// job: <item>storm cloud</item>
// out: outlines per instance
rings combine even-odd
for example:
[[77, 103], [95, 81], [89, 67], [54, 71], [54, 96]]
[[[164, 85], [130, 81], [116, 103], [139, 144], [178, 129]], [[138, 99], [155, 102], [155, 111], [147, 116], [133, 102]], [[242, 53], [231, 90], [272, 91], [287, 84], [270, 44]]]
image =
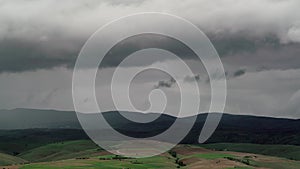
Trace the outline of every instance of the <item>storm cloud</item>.
[[162, 88], [171, 88], [176, 82], [174, 78], [171, 78], [171, 79], [164, 81], [163, 80], [159, 81], [157, 85], [154, 86], [155, 89]]
[[[220, 56], [227, 74], [228, 90], [227, 102], [225, 111], [238, 114], [250, 114], [299, 118], [300, 78], [300, 23], [299, 0], [250, 0], [187, 0], [183, 2], [179, 0], [101, 0], [79, 1], [67, 0], [62, 1], [56, 0], [21, 0], [17, 1], [9, 0], [0, 0], [0, 109], [22, 108], [73, 110], [72, 95], [72, 69], [76, 61], [77, 56], [87, 39], [100, 27], [114, 19], [138, 12], [163, 12], [177, 15], [190, 21], [201, 29], [210, 39]], [[190, 85], [189, 80], [196, 78], [202, 95], [201, 102], [208, 107], [210, 102], [209, 87], [209, 81], [205, 71], [199, 68], [200, 63], [195, 61], [192, 53], [181, 44], [168, 37], [148, 36], [134, 37], [118, 44], [103, 63], [104, 78], [111, 78], [112, 71], [126, 55], [140, 49], [156, 46], [162, 46], [183, 57], [192, 69], [196, 76], [192, 77], [181, 76], [184, 85]], [[175, 82], [171, 79], [160, 80], [149, 78], [158, 76], [152, 74], [145, 78], [141, 77], [136, 85], [137, 106], [142, 108], [148, 98], [141, 95], [142, 91], [150, 91], [154, 88], [162, 88], [170, 94], [171, 108], [179, 105], [174, 96], [178, 95], [175, 90]], [[149, 59], [142, 63], [138, 62], [122, 67], [124, 71], [141, 67], [145, 64], [179, 65], [176, 61], [162, 60]], [[99, 98], [106, 111], [111, 109], [112, 103], [102, 91], [110, 91], [110, 84], [97, 85]], [[82, 94], [88, 90], [82, 85]], [[87, 68], [83, 73], [89, 73]], [[189, 94], [195, 94], [191, 90]], [[87, 103], [89, 98], [85, 98]], [[206, 110], [205, 106], [202, 110]]]
[[239, 69], [241, 70], [236, 70], [238, 71], [234, 72], [233, 76], [236, 77], [244, 75], [246, 72], [246, 70], [244, 69]]
[[[122, 1], [115, 0], [111, 1], [104, 0], [100, 1], [93, 0], [89, 1], [70, 1], [47, 0], [37, 1], [38, 0], [29, 1], [23, 0], [19, 1], [1, 0], [0, 4], [0, 72], [18, 72], [41, 69], [50, 69], [56, 67], [65, 67], [72, 68], [79, 52], [84, 43], [92, 33], [109, 21], [132, 13], [150, 11], [165, 12], [183, 17], [189, 20], [203, 30], [209, 37], [219, 53], [221, 57], [236, 55], [251, 55], [250, 60], [254, 58], [261, 58], [255, 53], [264, 51], [266, 55], [274, 55], [274, 57], [281, 57], [282, 53], [271, 52], [276, 48], [283, 48], [280, 52], [288, 48], [288, 52], [284, 54], [293, 59], [300, 58], [295, 56], [299, 49], [300, 35], [300, 16], [298, 9], [300, 2], [296, 0], [283, 1], [279, 0], [260, 0], [246, 1], [224, 0], [217, 1], [205, 0], [189, 0], [182, 3], [171, 0], [162, 1], [158, 0], [150, 0], [138, 1], [134, 0]], [[108, 61], [106, 66], [115, 66], [119, 60]], [[170, 42], [165, 41], [161, 43], [169, 43], [170, 46], [175, 45]], [[273, 65], [265, 65], [269, 68]], [[124, 51], [129, 50], [125, 48]]]

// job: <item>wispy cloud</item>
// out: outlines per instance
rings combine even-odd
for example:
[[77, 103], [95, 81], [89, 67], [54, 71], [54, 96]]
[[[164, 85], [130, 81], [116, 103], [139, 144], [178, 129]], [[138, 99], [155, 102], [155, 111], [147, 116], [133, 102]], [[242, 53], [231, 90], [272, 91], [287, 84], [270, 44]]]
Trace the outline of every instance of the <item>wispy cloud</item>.
[[171, 88], [176, 82], [174, 78], [170, 78], [169, 80], [163, 81], [164, 80], [159, 81], [157, 85], [156, 85], [153, 87], [157, 89], [160, 88]]

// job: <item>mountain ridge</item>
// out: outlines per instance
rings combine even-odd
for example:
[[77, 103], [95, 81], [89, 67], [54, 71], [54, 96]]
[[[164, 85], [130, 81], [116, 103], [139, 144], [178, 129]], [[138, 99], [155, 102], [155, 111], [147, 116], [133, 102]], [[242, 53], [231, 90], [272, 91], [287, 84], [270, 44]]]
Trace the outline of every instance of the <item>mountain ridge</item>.
[[[300, 145], [300, 119], [290, 119], [245, 115], [233, 115], [224, 113], [216, 130], [212, 136], [208, 141], [208, 143], [228, 142], [233, 143], [244, 143], [267, 144], [285, 144]], [[79, 138], [86, 138], [75, 112], [69, 111], [38, 110], [24, 109], [16, 109], [12, 110], [0, 111], [0, 130], [10, 130], [39, 129], [38, 132], [44, 133], [43, 129], [47, 129], [47, 134], [54, 135], [60, 135], [66, 129], [75, 129], [73, 133]], [[137, 138], [144, 138], [156, 135], [165, 131], [171, 126], [176, 118], [172, 116], [163, 114], [158, 119], [156, 114], [146, 114], [131, 112], [122, 112], [119, 114], [114, 111], [109, 112], [104, 112], [103, 115], [112, 128], [125, 135]], [[198, 114], [195, 123], [190, 131], [181, 143], [194, 144], [198, 143], [198, 138], [206, 119], [207, 114]], [[98, 120], [97, 114], [82, 115], [91, 120], [91, 124], [98, 125], [103, 132], [110, 132], [105, 128], [101, 128], [101, 125]], [[127, 116], [133, 116], [137, 119], [146, 121], [150, 119], [156, 119], [149, 123], [142, 123], [132, 122], [119, 115], [123, 113]], [[186, 117], [184, 118], [178, 118], [180, 126], [190, 124], [192, 117]], [[50, 130], [52, 129], [57, 129], [59, 130]]]
[[[4, 109], [0, 110], [0, 129], [18, 129], [41, 128], [81, 128], [75, 111], [66, 111], [47, 109], [33, 109], [21, 108], [12, 109], [8, 110]], [[162, 116], [165, 118], [174, 119], [178, 118], [184, 120], [184, 119], [188, 120], [190, 118], [194, 118], [195, 116], [178, 117], [167, 114], [151, 113], [144, 113], [124, 111], [120, 111], [122, 115], [128, 116], [142, 121], [148, 121], [152, 119], [157, 119], [157, 116]], [[277, 117], [261, 116], [257, 115], [235, 114], [227, 113], [222, 113], [222, 119], [228, 117], [232, 117], [249, 118], [253, 118], [263, 120], [269, 120], [298, 121], [300, 122], [300, 119], [287, 118]], [[107, 111], [102, 113], [107, 116], [114, 116], [118, 111]], [[203, 118], [209, 114], [207, 113], [200, 113], [196, 116], [199, 116]], [[88, 115], [96, 115], [99, 113], [90, 113]], [[138, 119], [139, 116], [142, 119]], [[85, 114], [84, 112], [80, 114]]]

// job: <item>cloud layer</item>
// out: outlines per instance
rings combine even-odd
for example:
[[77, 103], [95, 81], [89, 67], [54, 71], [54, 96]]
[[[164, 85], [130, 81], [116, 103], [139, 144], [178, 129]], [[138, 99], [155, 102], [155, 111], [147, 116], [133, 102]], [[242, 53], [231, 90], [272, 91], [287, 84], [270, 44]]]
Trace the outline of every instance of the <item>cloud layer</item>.
[[[220, 55], [227, 73], [228, 85], [228, 103], [225, 110], [232, 113], [295, 117], [299, 118], [300, 78], [300, 23], [299, 0], [194, 0], [181, 1], [177, 0], [100, 0], [80, 0], [76, 1], [70, 0], [61, 1], [57, 0], [22, 0], [18, 1], [6, 0], [0, 0], [0, 108], [14, 108], [18, 107], [63, 109], [72, 110], [73, 106], [71, 93], [72, 71], [78, 53], [88, 37], [100, 27], [113, 19], [138, 12], [145, 12], [149, 11], [164, 12], [177, 15], [191, 21], [206, 33], [216, 48]], [[173, 49], [184, 55], [187, 62], [196, 70], [196, 79], [200, 85], [205, 111], [209, 102], [209, 84], [205, 75], [205, 71], [198, 67], [202, 63], [194, 62], [184, 48], [169, 39], [160, 37], [158, 39], [147, 37], [141, 41], [134, 39], [120, 45], [121, 49], [117, 50], [115, 54], [123, 54], [135, 48], [141, 48], [148, 45], [161, 43], [167, 48]], [[149, 78], [141, 78], [136, 86], [136, 103], [138, 107], [147, 107], [146, 98], [142, 91], [152, 90], [153, 86], [164, 89], [170, 96], [170, 102], [175, 108], [179, 100], [171, 100], [178, 94], [174, 89], [174, 82], [168, 78], [153, 81]], [[111, 69], [119, 62], [119, 57], [107, 61], [104, 70], [111, 73]], [[109, 100], [99, 92], [99, 98], [107, 111], [112, 106]], [[100, 90], [109, 90], [109, 85], [104, 84], [96, 86]], [[128, 65], [124, 69], [133, 69], [144, 64], [137, 63], [133, 65]], [[182, 76], [186, 86], [194, 78]], [[161, 61], [161, 64], [175, 64], [171, 61]], [[150, 59], [147, 64], [156, 64]], [[82, 93], [86, 91], [83, 85]]]
[[[215, 1], [207, 0], [188, 0], [183, 3], [178, 0], [148, 0], [140, 1], [132, 0], [122, 1], [116, 0], [112, 1], [104, 0], [100, 1], [92, 0], [88, 1], [78, 0], [80, 1], [37, 0], [29, 1], [23, 0], [19, 1], [1, 0], [0, 5], [0, 72], [16, 72], [63, 66], [72, 67], [82, 46], [89, 36], [101, 26], [114, 19], [130, 14], [148, 11], [165, 12], [183, 17], [189, 20], [198, 26], [210, 37], [221, 56], [253, 52], [260, 50], [274, 50], [266, 47], [273, 45], [282, 46], [300, 42], [300, 14], [298, 11], [300, 4], [299, 0], [254, 0], [250, 1], [224, 0]], [[289, 50], [299, 49], [299, 45], [294, 44], [294, 48]]]

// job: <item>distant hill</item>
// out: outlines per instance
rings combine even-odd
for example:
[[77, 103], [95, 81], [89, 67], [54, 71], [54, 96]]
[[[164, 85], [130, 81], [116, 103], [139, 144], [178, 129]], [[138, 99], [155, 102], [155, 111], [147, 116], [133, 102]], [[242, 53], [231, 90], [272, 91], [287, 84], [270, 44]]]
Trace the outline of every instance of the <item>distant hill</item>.
[[[262, 117], [243, 115], [238, 115], [224, 114], [220, 123], [216, 131], [208, 141], [210, 143], [226, 142], [237, 143], [275, 144], [287, 144], [300, 145], [300, 120], [266, 117]], [[82, 129], [77, 119], [75, 112], [69, 111], [41, 110], [21, 109], [16, 109], [12, 110], [0, 110], [0, 129], [10, 130], [13, 129], [28, 129], [37, 128], [58, 129]], [[103, 114], [112, 127], [124, 134], [136, 137], [147, 137], [156, 135], [166, 130], [172, 125], [176, 118], [168, 115], [162, 115], [157, 119], [154, 118], [158, 115], [154, 113], [146, 114], [131, 112], [123, 112], [120, 113], [113, 111], [111, 112], [104, 112]], [[199, 114], [195, 124], [190, 132], [182, 142], [183, 143], [195, 144], [208, 114]], [[156, 119], [150, 123], [140, 123], [132, 122], [120, 115], [125, 114], [139, 120], [146, 121], [150, 119]], [[91, 125], [100, 125], [97, 120], [98, 114], [90, 114], [81, 116], [91, 119]], [[178, 119], [182, 125], [190, 123], [190, 117], [187, 117]], [[76, 131], [76, 138], [80, 138], [79, 134]], [[86, 139], [86, 134], [81, 137]], [[56, 132], [59, 130], [53, 130]]]
[[12, 156], [7, 154], [1, 153], [0, 154], [0, 166], [15, 164], [22, 164], [27, 162], [27, 161], [18, 157]]
[[15, 109], [11, 110], [0, 110], [0, 129], [19, 129], [42, 128], [81, 128], [76, 116], [76, 113], [72, 111], [65, 111], [47, 110], [25, 109]]

